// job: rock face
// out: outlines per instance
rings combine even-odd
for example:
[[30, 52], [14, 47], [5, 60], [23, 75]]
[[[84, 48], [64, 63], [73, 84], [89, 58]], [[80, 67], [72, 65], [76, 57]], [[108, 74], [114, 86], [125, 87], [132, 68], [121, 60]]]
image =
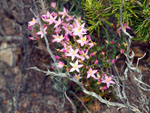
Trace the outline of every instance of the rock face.
[[[15, 59], [14, 57], [15, 57], [13, 53], [15, 46], [16, 45], [13, 45], [9, 44], [5, 42], [1, 44], [0, 47], [0, 60], [1, 60], [5, 61], [8, 65], [12, 66]], [[13, 47], [13, 48], [12, 49], [12, 47]]]

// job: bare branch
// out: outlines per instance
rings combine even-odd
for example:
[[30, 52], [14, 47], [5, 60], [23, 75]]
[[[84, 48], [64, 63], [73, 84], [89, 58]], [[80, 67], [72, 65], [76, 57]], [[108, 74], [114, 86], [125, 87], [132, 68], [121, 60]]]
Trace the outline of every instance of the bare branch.
[[67, 96], [66, 91], [64, 94], [67, 99], [71, 104], [73, 109], [73, 113], [76, 113], [77, 111], [75, 106], [71, 99]]

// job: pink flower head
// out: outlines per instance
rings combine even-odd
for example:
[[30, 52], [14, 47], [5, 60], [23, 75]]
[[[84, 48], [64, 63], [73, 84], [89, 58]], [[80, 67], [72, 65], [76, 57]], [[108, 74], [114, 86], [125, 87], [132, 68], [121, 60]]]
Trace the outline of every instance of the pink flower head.
[[110, 41], [110, 44], [114, 44], [114, 41]]
[[108, 89], [107, 86], [102, 86], [104, 87], [100, 87], [100, 90], [103, 92]]
[[62, 27], [65, 31], [65, 35], [72, 35], [72, 26], [71, 25], [66, 23], [62, 23], [63, 26]]
[[37, 23], [37, 19], [33, 18], [31, 22], [30, 20], [28, 23], [28, 26], [32, 26], [36, 24]]
[[50, 24], [48, 25], [50, 25], [56, 22], [56, 20], [57, 16], [54, 16], [54, 18], [51, 14], [48, 19], [45, 20]]
[[80, 46], [84, 46], [87, 42], [87, 39], [86, 41], [87, 37], [85, 36], [83, 37], [82, 37], [78, 40], [76, 41], [82, 45]]
[[124, 50], [122, 49], [120, 49], [120, 53], [124, 53]]
[[68, 22], [74, 19], [74, 16], [67, 15], [66, 21]]
[[43, 38], [45, 33], [46, 34], [47, 34], [46, 29], [47, 31], [47, 27], [48, 26], [44, 27], [43, 31], [44, 29], [44, 34], [41, 29], [40, 27], [40, 31], [35, 34], [40, 35], [41, 35], [41, 38]]
[[60, 59], [60, 57], [59, 56], [55, 56], [54, 55], [55, 59]]
[[70, 51], [65, 55], [67, 56], [71, 56], [71, 60], [74, 60], [75, 57], [79, 58], [79, 55], [77, 54], [79, 50], [80, 49], [73, 50], [72, 47], [68, 50]]
[[60, 27], [56, 27], [55, 31], [53, 31], [57, 34], [60, 34], [61, 30]]
[[29, 37], [30, 40], [35, 40], [35, 38], [33, 37]]
[[60, 51], [65, 53], [66, 57], [67, 55], [70, 50], [70, 48], [71, 48], [73, 47], [69, 46], [65, 43], [63, 44], [64, 48], [60, 50]]
[[98, 64], [98, 60], [96, 59], [94, 63], [95, 65]]
[[51, 15], [49, 11], [47, 11], [47, 13], [40, 16], [43, 21], [46, 21], [50, 16]]
[[[126, 24], [128, 23], [124, 23], [123, 26], [123, 28], [126, 32], [126, 29], [132, 29]], [[121, 34], [121, 26], [117, 29], [117, 32], [120, 36]]]
[[58, 14], [56, 12], [52, 12], [51, 14], [53, 17], [57, 17]]
[[83, 65], [82, 64], [78, 65], [78, 61], [77, 59], [75, 63], [70, 63], [70, 64], [72, 67], [70, 71], [70, 72], [77, 71], [79, 73], [80, 72], [79, 67], [80, 69]]
[[69, 40], [69, 38], [66, 34], [64, 37], [66, 42], [70, 41]]
[[96, 56], [94, 55], [98, 52], [92, 52], [90, 53], [90, 57]]
[[64, 63], [62, 61], [58, 61], [57, 66], [59, 68], [63, 68], [64, 67]]
[[92, 51], [90, 54], [90, 57], [93, 57], [94, 55], [94, 53]]
[[97, 79], [97, 77], [93, 74], [96, 74], [98, 70], [92, 70], [92, 69], [91, 67], [87, 73], [88, 75], [87, 74], [87, 79], [90, 77], [94, 77], [92, 78]]
[[54, 28], [59, 27], [57, 26], [61, 25], [62, 21], [59, 17], [58, 21], [55, 21], [55, 25]]
[[98, 71], [97, 73], [97, 79], [100, 84], [101, 80], [101, 76], [102, 77], [99, 73]]
[[74, 78], [78, 80], [79, 80], [83, 77], [81, 77], [79, 73], [79, 75], [75, 74]]
[[87, 35], [89, 41], [91, 41], [91, 39], [90, 35]]
[[28, 26], [28, 29], [30, 30], [34, 29], [30, 26]]
[[86, 59], [89, 59], [88, 52], [88, 50], [83, 50], [85, 51], [79, 51], [80, 55], [81, 54], [79, 58], [83, 61]]
[[88, 47], [91, 48], [95, 45], [94, 44], [92, 41], [91, 43], [86, 43], [90, 46]]
[[107, 88], [111, 87], [110, 86], [110, 84], [115, 84], [114, 80], [113, 82], [112, 79], [113, 75], [109, 77], [106, 75], [102, 78], [102, 81], [101, 82], [106, 84]]
[[32, 37], [29, 37], [30, 40], [38, 40], [40, 38], [38, 37], [34, 37], [36, 38]]
[[112, 59], [112, 63], [115, 63], [115, 59]]
[[68, 11], [65, 7], [63, 10], [63, 12], [58, 12], [61, 16], [62, 14], [62, 19], [66, 16], [68, 16]]
[[57, 33], [56, 35], [52, 35], [54, 38], [55, 39], [51, 42], [55, 42], [59, 43], [64, 39], [63, 35], [60, 35], [60, 37]]
[[53, 17], [53, 13], [50, 13], [48, 10], [46, 15], [42, 15], [41, 18], [42, 20], [49, 23], [50, 26], [52, 24], [55, 23], [57, 16], [58, 15], [54, 16]]
[[75, 26], [72, 30], [73, 30], [73, 35], [81, 37], [85, 34], [86, 34], [87, 30], [87, 29], [84, 28], [85, 24], [84, 22], [81, 26], [80, 22], [76, 21]]
[[83, 51], [79, 51], [80, 54], [83, 54]]
[[56, 8], [56, 2], [51, 2], [51, 6], [52, 8]]

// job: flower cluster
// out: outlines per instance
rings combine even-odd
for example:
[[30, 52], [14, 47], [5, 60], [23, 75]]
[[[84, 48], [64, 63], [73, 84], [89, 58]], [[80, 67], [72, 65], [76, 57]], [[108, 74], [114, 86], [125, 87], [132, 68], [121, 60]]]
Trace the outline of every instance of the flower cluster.
[[[43, 33], [41, 29], [37, 29], [41, 26], [38, 23], [37, 19], [33, 18], [28, 24], [29, 29], [33, 31], [33, 37], [28, 37], [32, 40], [36, 40], [41, 39], [45, 36], [43, 35], [45, 34], [53, 40], [51, 41], [57, 45], [59, 45], [57, 49], [58, 53], [55, 57], [57, 61], [57, 68], [65, 70], [71, 73], [77, 80], [84, 79], [92, 79], [98, 84], [100, 83], [107, 87], [105, 89], [109, 88], [111, 84], [115, 84], [116, 83], [112, 80], [112, 76], [109, 77], [107, 74], [101, 74], [103, 73], [99, 71], [98, 65], [98, 61], [96, 58], [93, 64], [91, 60], [91, 59], [97, 52], [92, 49], [96, 44], [96, 43], [92, 41], [91, 37], [87, 34], [88, 29], [85, 28], [85, 23], [80, 19], [82, 18], [74, 18], [76, 17], [68, 15], [68, 10], [64, 8], [62, 12], [54, 12], [50, 13], [48, 10], [47, 14], [41, 15], [41, 20], [42, 20], [44, 24], [43, 23], [44, 34]], [[55, 9], [56, 5], [55, 4], [51, 4]]]

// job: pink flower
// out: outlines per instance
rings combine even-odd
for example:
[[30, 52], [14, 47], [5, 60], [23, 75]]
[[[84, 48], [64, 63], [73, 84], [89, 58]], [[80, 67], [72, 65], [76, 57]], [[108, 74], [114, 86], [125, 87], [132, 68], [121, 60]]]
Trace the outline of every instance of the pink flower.
[[30, 40], [35, 40], [35, 38], [33, 37], [29, 37]]
[[57, 15], [53, 17], [53, 13], [50, 13], [48, 10], [46, 15], [42, 15], [41, 18], [42, 20], [49, 23], [50, 26], [52, 24], [55, 23], [57, 16]]
[[55, 42], [59, 43], [64, 39], [63, 35], [60, 35], [60, 37], [57, 33], [56, 35], [52, 35], [54, 38], [55, 39], [51, 42]]
[[59, 56], [55, 56], [54, 55], [55, 59], [60, 59], [60, 57]]
[[63, 27], [62, 27], [65, 31], [65, 35], [72, 35], [72, 26], [70, 24], [62, 23]]
[[60, 27], [56, 27], [55, 31], [53, 31], [57, 34], [59, 34], [61, 31]]
[[58, 21], [55, 21], [55, 25], [54, 28], [58, 27], [62, 22], [60, 18], [59, 17]]
[[56, 2], [51, 2], [51, 6], [52, 8], [56, 8]]
[[64, 67], [64, 63], [61, 61], [60, 60], [57, 64], [58, 69], [59, 68], [63, 68]]
[[80, 46], [84, 46], [85, 45], [87, 41], [86, 42], [87, 37], [85, 36], [83, 37], [76, 41], [82, 45]]
[[70, 71], [70, 72], [77, 71], [79, 73], [80, 72], [79, 68], [80, 68], [84, 65], [79, 64], [81, 65], [78, 65], [78, 61], [77, 59], [75, 63], [70, 63], [70, 64], [72, 67]]
[[69, 40], [69, 38], [66, 34], [64, 37], [66, 42], [70, 41]]
[[58, 14], [56, 12], [52, 12], [51, 15], [55, 17], [57, 17]]
[[85, 24], [84, 22], [82, 25], [77, 21], [76, 20], [75, 27], [71, 30], [73, 30], [73, 35], [81, 37], [85, 34], [86, 34], [87, 29], [84, 28]]
[[71, 48], [73, 47], [69, 46], [65, 43], [63, 44], [64, 48], [60, 50], [60, 52], [64, 52], [67, 57], [67, 55], [68, 51], [69, 53], [70, 48]]
[[115, 59], [112, 59], [112, 63], [115, 63]]
[[63, 10], [63, 12], [58, 12], [61, 16], [62, 14], [62, 19], [66, 16], [68, 15], [68, 11], [65, 7]]
[[93, 74], [96, 74], [98, 70], [92, 70], [92, 69], [91, 67], [87, 73], [88, 75], [87, 74], [87, 79], [90, 77], [94, 77], [92, 78], [97, 79], [95, 75]]
[[40, 27], [40, 31], [35, 34], [40, 35], [41, 35], [41, 38], [43, 38], [45, 33], [46, 34], [47, 34], [46, 29], [47, 31], [47, 27], [48, 26], [44, 27], [44, 34], [41, 29]]
[[108, 89], [107, 86], [102, 86], [104, 87], [100, 87], [100, 90], [103, 92]]
[[114, 41], [110, 41], [110, 44], [114, 44]]
[[120, 53], [124, 53], [124, 50], [122, 49], [120, 49]]
[[28, 26], [28, 29], [30, 30], [34, 29], [30, 26]]
[[96, 56], [94, 55], [98, 52], [92, 52], [90, 53], [90, 57]]
[[79, 75], [75, 74], [74, 78], [78, 80], [79, 80], [83, 77], [81, 77], [79, 73]]
[[90, 35], [87, 35], [89, 41], [91, 41], [91, 39]]
[[40, 38], [38, 37], [34, 37], [36, 38], [32, 37], [29, 37], [30, 40], [38, 40]]
[[95, 65], [98, 64], [98, 60], [96, 59], [94, 63]]
[[[126, 29], [132, 29], [126, 24], [128, 23], [124, 23], [123, 26], [123, 28], [126, 32]], [[120, 36], [121, 34], [121, 26], [117, 29], [117, 32]]]
[[46, 20], [49, 24], [50, 25], [56, 22], [56, 20], [57, 16], [53, 17], [51, 14], [48, 19], [45, 19], [45, 22]]
[[37, 23], [37, 19], [33, 18], [31, 22], [30, 20], [28, 23], [28, 26], [32, 26], [36, 24]]
[[73, 51], [72, 46], [69, 51], [66, 55], [67, 56], [71, 56], [71, 60], [74, 60], [75, 57], [79, 58], [79, 55], [77, 54], [79, 50], [79, 49], [74, 50]]
[[79, 51], [80, 55], [81, 54], [79, 58], [83, 61], [86, 59], [89, 59], [89, 56], [86, 54], [88, 54], [88, 50], [83, 50], [85, 51]]
[[108, 77], [106, 74], [103, 79], [102, 77], [102, 81], [100, 82], [105, 83], [106, 83], [108, 89], [110, 86], [110, 84], [115, 84], [114, 80], [113, 82], [112, 80], [112, 76]]
[[94, 44], [93, 42], [89, 43], [90, 42], [86, 43], [90, 46], [88, 47], [91, 48], [95, 45]]
[[68, 22], [74, 19], [74, 16], [67, 15], [66, 21]]

